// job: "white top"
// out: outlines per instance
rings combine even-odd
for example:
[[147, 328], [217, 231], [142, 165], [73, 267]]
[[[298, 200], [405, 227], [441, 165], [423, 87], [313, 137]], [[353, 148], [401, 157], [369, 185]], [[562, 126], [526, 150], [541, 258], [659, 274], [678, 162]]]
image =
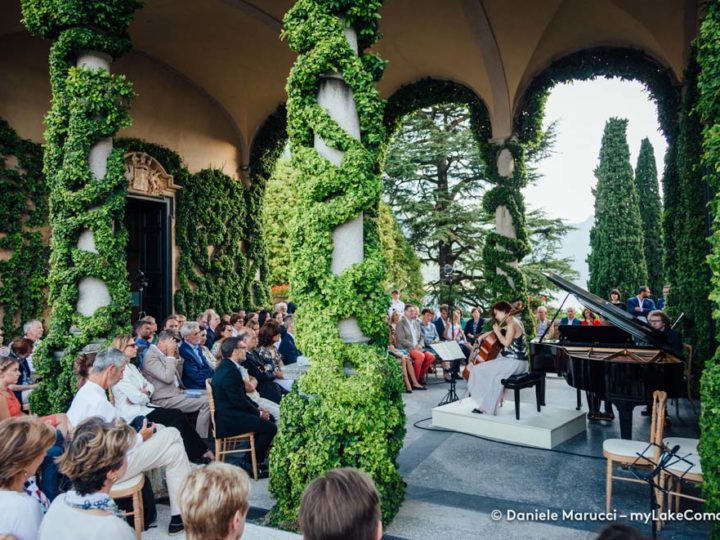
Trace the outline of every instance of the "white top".
[[391, 300], [389, 309], [388, 310], [388, 316], [392, 315], [394, 311], [401, 315], [403, 314], [405, 308], [405, 304], [402, 300], [398, 299], [399, 300]]
[[146, 406], [150, 401], [150, 395], [141, 391], [141, 387], [146, 387], [150, 392], [151, 395], [154, 390], [154, 386], [146, 380], [135, 365], [128, 363], [125, 368], [123, 377], [112, 389], [117, 413], [129, 423], [137, 416], [147, 416], [153, 410]]
[[65, 502], [65, 494], [61, 494], [54, 500], [43, 521], [39, 534], [39, 540], [76, 540], [81, 537], [85, 540], [134, 540], [135, 536], [127, 522], [111, 514], [102, 516], [93, 514], [68, 506]]
[[[108, 400], [105, 390], [97, 384], [89, 380], [87, 380], [76, 394], [67, 413], [68, 419], [73, 426], [77, 426], [81, 422], [86, 419], [95, 416], [103, 418], [106, 422], [110, 422], [116, 419], [120, 415], [113, 405]], [[137, 432], [135, 445], [131, 449], [131, 451], [137, 448], [143, 441], [142, 436]]]
[[39, 503], [23, 492], [0, 490], [0, 530], [0, 534], [10, 534], [19, 540], [36, 540], [38, 537], [38, 533], [43, 517]]

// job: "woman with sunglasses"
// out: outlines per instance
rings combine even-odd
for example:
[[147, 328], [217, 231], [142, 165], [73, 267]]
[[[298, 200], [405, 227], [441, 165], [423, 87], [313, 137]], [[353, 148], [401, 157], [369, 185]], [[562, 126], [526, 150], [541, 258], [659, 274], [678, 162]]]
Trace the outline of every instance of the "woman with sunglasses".
[[189, 460], [196, 463], [206, 463], [214, 458], [214, 454], [203, 441], [180, 409], [158, 407], [150, 404], [154, 387], [140, 372], [134, 362], [137, 356], [137, 345], [129, 333], [115, 337], [111, 346], [122, 351], [128, 359], [122, 378], [111, 389], [115, 407], [119, 415], [127, 422], [133, 425], [137, 422], [142, 425], [142, 418], [147, 418], [151, 422], [165, 426], [175, 427], [180, 433]]

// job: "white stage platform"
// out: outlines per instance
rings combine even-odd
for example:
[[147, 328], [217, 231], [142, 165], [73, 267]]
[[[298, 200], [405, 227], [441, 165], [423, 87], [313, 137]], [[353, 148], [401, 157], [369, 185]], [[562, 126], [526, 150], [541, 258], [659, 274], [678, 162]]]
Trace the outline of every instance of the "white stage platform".
[[586, 430], [586, 412], [548, 406], [542, 407], [542, 412], [537, 412], [535, 402], [520, 402], [520, 421], [515, 419], [514, 400], [506, 401], [495, 416], [487, 414], [477, 414], [471, 412], [474, 407], [473, 403], [468, 397], [463, 400], [432, 409], [432, 420], [433, 426], [508, 442], [549, 449], [553, 448]]

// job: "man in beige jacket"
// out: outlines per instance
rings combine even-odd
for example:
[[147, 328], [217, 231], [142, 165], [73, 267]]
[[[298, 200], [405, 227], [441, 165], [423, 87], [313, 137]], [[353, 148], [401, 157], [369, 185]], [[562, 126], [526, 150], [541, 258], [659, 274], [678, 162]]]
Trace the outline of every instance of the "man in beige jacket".
[[175, 335], [171, 332], [163, 331], [158, 335], [158, 341], [156, 345], [152, 345], [146, 351], [142, 367], [142, 373], [145, 377], [154, 387], [150, 403], [167, 408], [175, 408], [187, 413], [198, 412], [196, 429], [201, 438], [207, 438], [211, 419], [208, 398], [204, 393], [195, 397], [191, 397], [186, 394], [182, 382], [183, 359], [179, 353]]

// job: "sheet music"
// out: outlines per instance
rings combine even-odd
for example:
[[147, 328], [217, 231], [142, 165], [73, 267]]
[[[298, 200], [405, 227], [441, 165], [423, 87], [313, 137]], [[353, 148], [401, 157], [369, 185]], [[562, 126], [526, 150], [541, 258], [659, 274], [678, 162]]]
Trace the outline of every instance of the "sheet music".
[[464, 359], [465, 355], [459, 345], [456, 341], [446, 341], [432, 344], [431, 347], [440, 357], [443, 361], [450, 361]]

